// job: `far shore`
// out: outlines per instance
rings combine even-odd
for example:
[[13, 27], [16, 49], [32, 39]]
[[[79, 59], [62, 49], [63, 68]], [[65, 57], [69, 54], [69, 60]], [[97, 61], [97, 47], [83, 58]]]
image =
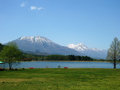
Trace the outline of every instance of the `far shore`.
[[111, 62], [109, 61], [61, 61], [49, 60], [44, 60], [46, 61], [40, 60], [33, 60], [31, 61], [19, 61], [22, 62], [38, 62], [36, 61], [43, 62]]

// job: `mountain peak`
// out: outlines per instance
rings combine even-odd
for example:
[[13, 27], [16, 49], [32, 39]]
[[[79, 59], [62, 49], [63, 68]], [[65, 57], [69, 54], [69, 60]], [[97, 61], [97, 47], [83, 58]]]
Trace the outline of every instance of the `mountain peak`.
[[36, 52], [37, 51], [38, 52], [52, 54], [68, 55], [73, 55], [71, 54], [76, 55], [82, 55], [82, 54], [75, 50], [71, 49], [70, 48], [59, 45], [44, 37], [38, 36], [26, 36], [28, 37], [25, 36], [21, 37], [13, 41], [17, 43], [19, 49], [26, 52]]
[[53, 42], [48, 39], [44, 37], [38, 36], [26, 36], [28, 37], [24, 36], [22, 37], [20, 37], [19, 40], [26, 40], [32, 42], [32, 43], [37, 42]]
[[78, 45], [72, 44], [68, 44], [67, 47], [71, 48], [78, 51], [83, 53], [84, 54], [89, 55], [87, 56], [94, 57], [105, 58], [107, 54], [107, 51], [102, 49], [93, 48], [89, 48], [83, 44], [81, 43], [76, 44]]
[[72, 44], [68, 44], [67, 47], [74, 49], [78, 51], [84, 51], [88, 49], [88, 47], [87, 47], [83, 44], [81, 43], [76, 44], [78, 45]]
[[75, 46], [86, 46], [82, 43], [79, 43]]

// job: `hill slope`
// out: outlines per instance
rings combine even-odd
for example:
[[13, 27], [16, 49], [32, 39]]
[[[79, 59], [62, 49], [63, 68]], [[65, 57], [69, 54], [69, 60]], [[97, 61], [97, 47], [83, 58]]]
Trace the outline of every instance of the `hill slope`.
[[71, 49], [67, 47], [59, 45], [44, 37], [38, 36], [30, 36], [28, 37], [21, 37], [15, 40], [12, 40], [17, 43], [19, 50], [20, 48], [23, 52], [24, 51], [39, 52], [51, 54], [54, 54], [67, 55], [71, 54], [76, 55], [83, 55], [77, 51], [73, 49]]

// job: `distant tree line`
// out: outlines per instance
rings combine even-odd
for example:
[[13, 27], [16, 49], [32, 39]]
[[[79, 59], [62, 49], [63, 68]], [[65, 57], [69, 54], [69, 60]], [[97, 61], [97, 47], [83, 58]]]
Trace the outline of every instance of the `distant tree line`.
[[47, 61], [93, 61], [94, 59], [87, 56], [82, 56], [68, 55], [51, 55], [43, 56], [37, 55], [23, 54], [22, 57], [22, 61], [29, 61], [34, 60], [38, 61], [36, 60]]

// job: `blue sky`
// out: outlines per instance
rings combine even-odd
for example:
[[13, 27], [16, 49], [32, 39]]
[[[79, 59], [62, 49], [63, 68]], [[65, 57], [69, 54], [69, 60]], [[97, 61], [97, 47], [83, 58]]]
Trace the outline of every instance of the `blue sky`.
[[13, 40], [23, 36], [35, 36], [37, 35], [45, 37], [51, 40], [56, 43], [61, 44], [59, 45], [65, 46], [69, 44], [75, 44], [82, 43], [91, 48], [105, 49], [109, 48], [112, 41], [113, 41], [114, 37], [117, 37], [120, 41], [120, 0], [0, 0], [0, 43], [5, 43]]

